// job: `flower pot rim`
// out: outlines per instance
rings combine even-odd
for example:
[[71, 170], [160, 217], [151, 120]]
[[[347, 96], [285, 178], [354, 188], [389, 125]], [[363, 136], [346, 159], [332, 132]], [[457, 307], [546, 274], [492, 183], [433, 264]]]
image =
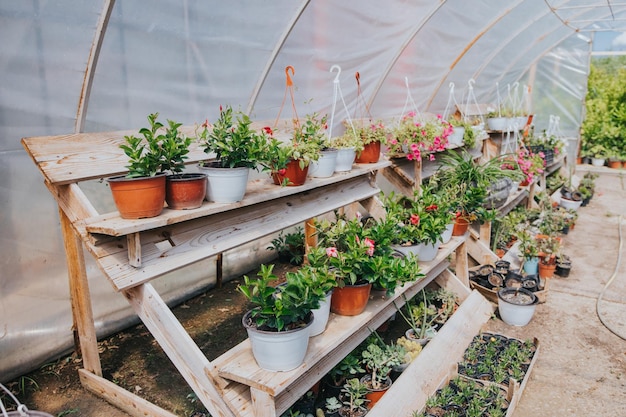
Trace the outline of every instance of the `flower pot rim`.
[[169, 174], [166, 176], [166, 180], [169, 181], [181, 181], [200, 180], [207, 177], [207, 174], [203, 173], [180, 173], [176, 174]]
[[[497, 292], [498, 299], [506, 303], [517, 306], [530, 306], [534, 305], [538, 303], [538, 299], [536, 295], [532, 292], [524, 288], [503, 288]], [[525, 304], [517, 304], [503, 298], [504, 294], [515, 293], [520, 292], [526, 295], [527, 295], [531, 298], [532, 302]]]
[[160, 172], [152, 176], [129, 177], [125, 176], [127, 175], [122, 175], [114, 176], [106, 178], [107, 183], [108, 182], [119, 182], [134, 181], [147, 180], [163, 176], [167, 177], [165, 172]]
[[259, 308], [254, 308], [247, 311], [242, 318], [242, 323], [245, 328], [254, 332], [265, 334], [287, 334], [296, 332], [300, 331], [309, 327], [313, 324], [315, 318], [313, 313], [311, 310], [307, 316], [308, 322], [305, 326], [299, 327], [292, 329], [280, 331], [274, 330], [262, 330], [257, 328], [256, 324], [252, 323], [250, 316], [254, 310]]
[[205, 170], [247, 170], [251, 168], [245, 166], [243, 167], [223, 167], [219, 165], [219, 161], [211, 161], [209, 162], [201, 162], [198, 164], [198, 168]]

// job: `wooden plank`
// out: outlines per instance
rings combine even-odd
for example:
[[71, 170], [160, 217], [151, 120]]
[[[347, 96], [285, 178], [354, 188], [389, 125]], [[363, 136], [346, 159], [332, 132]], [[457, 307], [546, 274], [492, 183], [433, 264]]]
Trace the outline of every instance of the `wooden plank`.
[[[46, 179], [53, 184], [57, 185], [109, 177], [126, 173], [127, 169], [128, 159], [124, 153], [118, 146], [124, 142], [124, 135], [138, 135], [138, 129], [125, 131], [90, 133], [85, 133], [51, 136], [23, 138], [21, 142], [24, 147]], [[203, 152], [199, 143], [194, 141], [191, 146], [187, 163], [192, 164], [202, 160], [209, 159], [209, 155]], [[180, 130], [188, 136], [195, 136], [195, 126], [183, 126]]]
[[492, 264], [499, 259], [485, 244], [481, 241], [477, 239], [470, 233], [470, 236], [467, 242], [467, 250], [469, 255], [480, 264]]
[[395, 416], [409, 416], [415, 411], [421, 410], [429, 397], [440, 385], [448, 375], [449, 369], [444, 364], [454, 363], [460, 361], [466, 348], [485, 322], [491, 317], [494, 307], [475, 290], [470, 295], [462, 304], [433, 339], [426, 346], [419, 355], [400, 376], [393, 384], [389, 390], [368, 413], [368, 417], [388, 417], [392, 409]]
[[471, 292], [471, 290], [448, 269], [446, 269], [439, 275], [436, 277], [435, 282], [441, 287], [446, 288], [454, 292], [457, 296], [461, 302], [465, 301]]
[[467, 287], [469, 288], [468, 258], [467, 255], [467, 241], [465, 241], [459, 245], [455, 252], [455, 267], [456, 275], [461, 282]]
[[119, 408], [128, 414], [135, 417], [177, 417], [176, 415], [153, 404], [138, 396], [103, 378], [93, 374], [83, 369], [79, 369], [79, 375], [82, 386], [89, 391], [102, 398], [111, 404]]
[[140, 267], [142, 263], [141, 242], [140, 233], [137, 232], [127, 235], [128, 255], [128, 261], [131, 266], [136, 267]]
[[251, 398], [254, 410], [254, 417], [277, 417], [276, 409], [275, 405], [274, 398], [262, 390], [258, 390], [254, 388], [251, 388]]
[[[385, 320], [396, 312], [396, 305], [402, 305], [403, 294], [409, 299], [448, 267], [447, 257], [463, 243], [463, 238], [455, 238], [439, 250], [436, 259], [427, 263], [420, 263], [420, 268], [427, 275], [424, 279], [397, 289], [394, 296], [383, 299], [370, 300], [365, 311], [358, 316], [350, 317], [331, 314], [326, 332], [312, 339], [303, 364], [292, 371], [276, 373], [259, 368], [252, 355], [248, 339], [218, 358], [213, 362], [222, 377], [263, 390], [274, 396], [278, 396], [288, 387], [290, 395], [303, 395], [317, 380], [318, 373], [324, 374], [360, 343], [370, 333], [370, 329], [375, 329], [383, 324]], [[308, 373], [313, 373], [313, 378], [304, 377]], [[293, 388], [296, 383], [300, 389]]]
[[[140, 231], [149, 230], [195, 219], [204, 218], [208, 216], [231, 211], [267, 202], [294, 195], [304, 194], [321, 188], [346, 182], [358, 178], [365, 182], [371, 179], [375, 171], [389, 165], [389, 161], [384, 160], [374, 164], [355, 164], [353, 169], [348, 172], [339, 173], [327, 178], [308, 178], [304, 185], [293, 187], [287, 186], [283, 187], [275, 185], [269, 178], [249, 181], [244, 199], [236, 203], [222, 203], [204, 202], [200, 208], [187, 210], [173, 210], [165, 208], [159, 216], [145, 219], [121, 219], [117, 211], [90, 218], [85, 220], [87, 230], [91, 233], [96, 233], [114, 236], [121, 236]], [[371, 188], [377, 188], [375, 184]]]
[[187, 382], [199, 399], [214, 417], [235, 417], [216, 388], [217, 382], [208, 375], [216, 374], [210, 371], [213, 366], [192, 339], [153, 287], [148, 283], [137, 287], [125, 290], [124, 294], [136, 313]]
[[97, 339], [94, 322], [87, 274], [85, 264], [82, 242], [71, 227], [70, 221], [63, 211], [59, 210], [68, 270], [70, 295], [73, 322], [79, 345], [76, 350], [80, 350], [83, 362], [83, 367], [92, 373], [101, 376], [102, 372], [97, 343]]
[[[159, 229], [143, 232], [141, 236], [142, 250], [142, 268], [134, 268], [128, 264], [128, 252], [124, 241], [106, 243], [92, 251], [93, 254], [102, 253], [107, 255], [97, 259], [99, 266], [118, 290], [134, 286], [174, 270], [244, 244], [305, 221], [315, 214], [329, 212], [338, 207], [379, 194], [380, 190], [371, 186], [366, 178], [361, 177], [342, 183], [337, 183], [325, 188], [314, 189], [307, 193], [266, 202], [232, 211], [216, 214], [209, 219], [198, 219]], [[163, 241], [174, 242], [161, 250], [157, 245]]]

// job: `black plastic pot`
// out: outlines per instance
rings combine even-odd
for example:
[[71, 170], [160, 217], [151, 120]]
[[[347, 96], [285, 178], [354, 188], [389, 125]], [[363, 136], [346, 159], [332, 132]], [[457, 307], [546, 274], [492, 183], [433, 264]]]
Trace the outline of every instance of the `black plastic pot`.
[[557, 264], [555, 271], [555, 274], [559, 276], [564, 278], [569, 276], [572, 266], [571, 262], [562, 262]]

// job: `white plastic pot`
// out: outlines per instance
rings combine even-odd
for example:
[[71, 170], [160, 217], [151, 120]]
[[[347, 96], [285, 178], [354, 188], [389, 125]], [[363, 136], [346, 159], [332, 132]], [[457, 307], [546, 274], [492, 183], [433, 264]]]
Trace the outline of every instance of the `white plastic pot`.
[[446, 228], [442, 234], [440, 240], [442, 244], [444, 244], [448, 243], [451, 239], [454, 227], [454, 223], [450, 223]]
[[453, 129], [453, 133], [448, 136], [448, 142], [450, 146], [463, 146], [463, 139], [465, 131], [465, 127], [454, 127]]
[[309, 341], [311, 326], [314, 321], [313, 314], [310, 321], [305, 327], [280, 332], [259, 330], [251, 323], [249, 318], [252, 311], [248, 311], [243, 317], [242, 322], [247, 332], [251, 343], [253, 355], [259, 366], [264, 369], [272, 371], [288, 371], [296, 368], [302, 364], [307, 351]]
[[562, 197], [560, 199], [559, 205], [564, 208], [569, 210], [570, 209], [574, 210], [576, 211], [582, 204], [582, 200], [577, 201], [573, 200], [566, 199]]
[[332, 290], [326, 296], [326, 298], [320, 302], [320, 308], [312, 310], [315, 319], [312, 325], [311, 324], [310, 337], [317, 336], [325, 331], [328, 321], [330, 313]]
[[354, 162], [356, 157], [356, 153], [355, 148], [339, 148], [338, 151], [335, 172], [343, 172], [350, 171]]
[[207, 176], [207, 191], [206, 198], [208, 201], [220, 203], [231, 203], [241, 201], [245, 195], [249, 173], [250, 169], [245, 167], [235, 168], [223, 168], [211, 166], [201, 166], [199, 167]]
[[434, 244], [427, 244], [421, 243], [419, 244], [406, 246], [402, 245], [392, 245], [392, 248], [406, 255], [411, 254], [416, 255], [419, 261], [426, 262], [431, 261], [436, 258], [441, 242], [439, 241]]
[[308, 173], [309, 177], [326, 178], [331, 176], [334, 174], [336, 167], [338, 151], [337, 149], [328, 150], [322, 151], [318, 160], [316, 161], [311, 161]]
[[498, 307], [500, 316], [505, 323], [514, 326], [524, 326], [528, 324], [532, 318], [534, 314], [538, 300], [535, 294], [523, 288], [502, 288], [498, 293]]

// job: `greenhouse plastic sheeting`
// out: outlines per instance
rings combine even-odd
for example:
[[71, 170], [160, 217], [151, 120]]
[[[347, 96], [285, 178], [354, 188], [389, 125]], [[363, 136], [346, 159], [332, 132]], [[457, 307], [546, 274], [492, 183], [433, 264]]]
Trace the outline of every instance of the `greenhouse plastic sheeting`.
[[[3, 180], [0, 212], [2, 271], [0, 278], [0, 382], [8, 380], [72, 349], [72, 324], [66, 266], [56, 204], [43, 183], [41, 175], [19, 144], [22, 137], [65, 134], [75, 132], [132, 129], [144, 126], [149, 112], [190, 125], [215, 118], [220, 105], [229, 104], [250, 114], [254, 120], [273, 120], [280, 114], [284, 119], [313, 112], [329, 112], [336, 103], [335, 132], [340, 132], [342, 119], [368, 115], [362, 103], [367, 103], [372, 116], [392, 121], [401, 115], [410, 94], [420, 112], [440, 113], [445, 109], [452, 83], [459, 103], [467, 99], [471, 79], [477, 103], [494, 105], [512, 92], [530, 91], [526, 102], [535, 115], [536, 129], [546, 129], [550, 115], [559, 117], [564, 134], [576, 139], [581, 121], [594, 30], [610, 30], [623, 14], [623, 7], [584, 6], [589, 2], [532, 0], [362, 1], [222, 1], [82, 2], [59, 0], [55, 1], [4, 1], [0, 5], [0, 170]], [[87, 266], [97, 330], [100, 337], [133, 323], [135, 319], [124, 299], [114, 292], [87, 255]], [[158, 287], [172, 303], [211, 285], [215, 280], [215, 264], [211, 260], [159, 280]], [[257, 242], [235, 253], [227, 254], [224, 275], [232, 277], [268, 258], [265, 242]], [[112, 207], [109, 192], [103, 182], [84, 184], [87, 194], [102, 208]], [[295, 113], [288, 100], [282, 110], [286, 66], [294, 66]], [[91, 47], [109, 6], [110, 14], [102, 28], [103, 40], [97, 61]], [[87, 67], [93, 70], [92, 88], [84, 88]], [[338, 97], [333, 104], [334, 86], [340, 88], [347, 110]], [[357, 97], [356, 71], [360, 74], [362, 96]], [[341, 73], [329, 71], [334, 64], [341, 67]]]

